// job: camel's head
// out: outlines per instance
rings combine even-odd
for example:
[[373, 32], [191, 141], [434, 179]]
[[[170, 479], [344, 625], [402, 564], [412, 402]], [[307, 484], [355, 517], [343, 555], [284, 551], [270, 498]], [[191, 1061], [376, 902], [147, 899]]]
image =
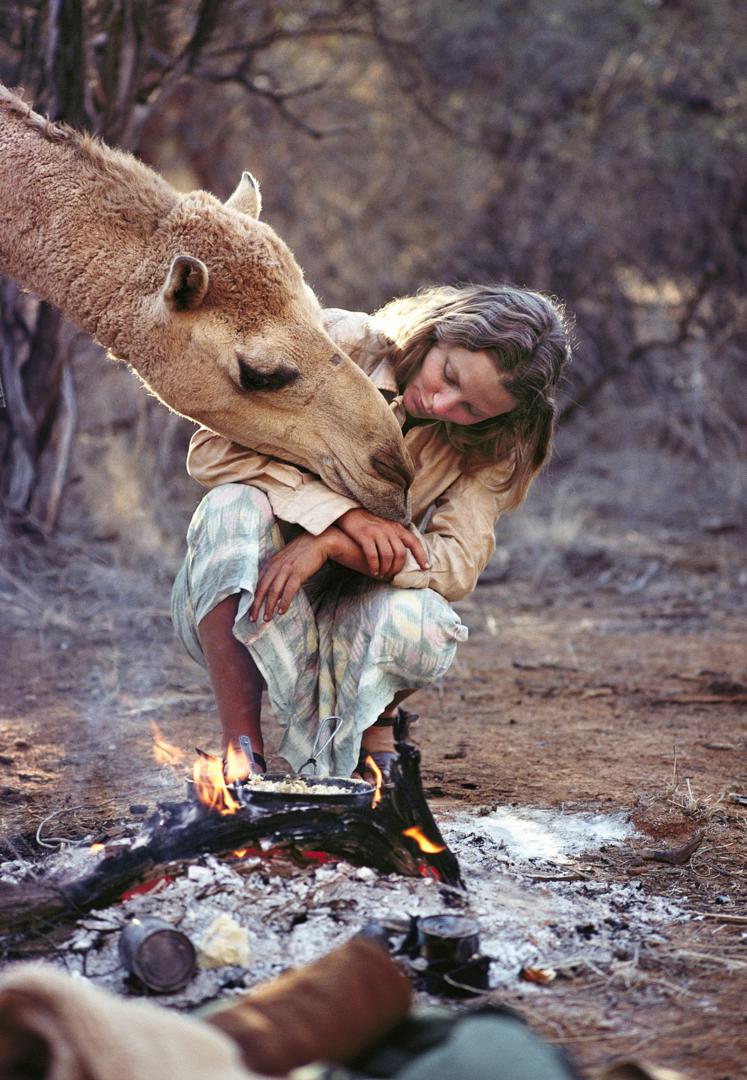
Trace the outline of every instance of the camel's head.
[[246, 447], [298, 464], [320, 476], [331, 488], [349, 496], [377, 514], [400, 521], [408, 520], [407, 489], [413, 473], [397, 422], [381, 395], [355, 364], [339, 350], [323, 329], [320, 307], [287, 246], [258, 217], [260, 203], [257, 182], [246, 172], [237, 190], [224, 205], [203, 191], [181, 197], [152, 239], [149, 264], [136, 288], [144, 298], [139, 309], [139, 347], [151, 350], [154, 363], [134, 362], [152, 388], [171, 408]]

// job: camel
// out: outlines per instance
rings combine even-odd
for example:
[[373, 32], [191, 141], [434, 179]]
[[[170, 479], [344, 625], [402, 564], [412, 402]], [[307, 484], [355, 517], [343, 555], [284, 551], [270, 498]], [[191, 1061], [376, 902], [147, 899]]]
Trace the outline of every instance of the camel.
[[355, 364], [337, 348], [323, 330], [319, 306], [291, 252], [269, 226], [259, 221], [260, 197], [257, 181], [247, 172], [225, 204], [203, 190], [181, 195], [162, 177], [134, 157], [36, 114], [22, 99], [0, 84], [0, 271], [57, 307], [108, 350], [110, 357], [127, 362], [154, 395], [169, 408], [245, 446], [298, 465], [319, 475], [327, 485], [381, 516], [406, 523], [412, 469], [398, 425], [384, 399]]

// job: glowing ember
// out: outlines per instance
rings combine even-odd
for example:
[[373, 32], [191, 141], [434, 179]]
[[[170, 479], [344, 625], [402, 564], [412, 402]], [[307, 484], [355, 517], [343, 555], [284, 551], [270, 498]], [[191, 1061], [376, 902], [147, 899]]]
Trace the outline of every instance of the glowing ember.
[[215, 810], [224, 815], [235, 813], [241, 805], [228, 788], [224, 774], [222, 760], [218, 757], [202, 754], [196, 759], [193, 768], [193, 777], [197, 796], [200, 801], [209, 808]]
[[420, 863], [418, 867], [418, 871], [421, 877], [426, 878], [430, 878], [437, 881], [441, 881], [442, 877], [436, 868], [428, 865], [424, 863]]
[[414, 826], [402, 831], [403, 835], [415, 840], [422, 852], [426, 854], [437, 854], [446, 850], [443, 844], [439, 845], [428, 839], [419, 828]]
[[104, 850], [105, 846], [103, 843], [95, 843], [90, 846], [90, 853], [97, 854]]
[[372, 801], [371, 808], [376, 809], [380, 802], [382, 797], [381, 790], [383, 779], [383, 774], [372, 756], [368, 755], [366, 759], [366, 765], [374, 775], [375, 781], [375, 786]]
[[151, 729], [153, 740], [153, 752], [156, 762], [160, 765], [168, 765], [174, 767], [179, 766], [184, 760], [184, 751], [175, 745], [168, 742], [163, 736], [155, 721], [151, 721]]

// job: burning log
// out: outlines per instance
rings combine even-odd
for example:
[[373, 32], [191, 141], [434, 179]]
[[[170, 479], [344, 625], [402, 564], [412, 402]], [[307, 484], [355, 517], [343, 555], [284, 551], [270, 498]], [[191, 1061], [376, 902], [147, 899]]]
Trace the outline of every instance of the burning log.
[[432, 877], [448, 885], [464, 888], [457, 861], [446, 845], [426, 801], [421, 784], [418, 751], [408, 743], [397, 742], [399, 757], [392, 769], [392, 783], [372, 790], [370, 799], [313, 800], [313, 796], [276, 795], [271, 802], [254, 803], [250, 797], [243, 801], [232, 795], [233, 803], [227, 807], [213, 799], [211, 807], [198, 802], [165, 803], [144, 822], [139, 834], [114, 852], [101, 851], [92, 872], [76, 879], [0, 886], [0, 932], [11, 934], [77, 918], [87, 912], [117, 902], [125, 891], [147, 879], [158, 867], [208, 854], [219, 855], [262, 844], [290, 852], [321, 851], [359, 866], [367, 865], [385, 873]]

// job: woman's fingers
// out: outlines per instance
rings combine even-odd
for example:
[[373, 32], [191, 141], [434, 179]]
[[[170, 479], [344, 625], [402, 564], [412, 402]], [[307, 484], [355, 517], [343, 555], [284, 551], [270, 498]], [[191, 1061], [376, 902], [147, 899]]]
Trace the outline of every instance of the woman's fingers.
[[383, 533], [377, 537], [377, 545], [379, 553], [380, 562], [379, 567], [379, 577], [386, 578], [390, 576], [393, 572], [393, 566], [395, 558], [395, 551], [392, 543], [387, 535]]
[[362, 550], [368, 566], [370, 574], [375, 577], [378, 577], [380, 572], [380, 557], [377, 545], [373, 537], [367, 536], [361, 539], [360, 544]]
[[250, 609], [250, 619], [255, 622], [258, 621], [264, 600], [272, 581], [271, 570], [272, 559], [260, 569], [260, 571], [252, 605]]
[[394, 549], [394, 557], [391, 569], [392, 576], [396, 575], [403, 569], [406, 559], [408, 549], [399, 537], [393, 545]]
[[407, 529], [402, 528], [402, 532], [400, 536], [401, 541], [413, 554], [421, 569], [424, 570], [429, 569], [429, 562], [427, 553], [424, 545], [418, 537]]
[[250, 618], [255, 622], [259, 620], [264, 605], [264, 620], [269, 621], [276, 614], [283, 614], [306, 581], [318, 571], [327, 558], [326, 549], [319, 538], [303, 535], [292, 541], [265, 562], [260, 569], [255, 595], [250, 610]]
[[283, 608], [281, 602], [289, 578], [292, 572], [291, 568], [285, 565], [280, 565], [273, 575], [268, 589], [266, 598], [264, 620], [269, 622], [278, 610], [282, 612]]
[[272, 617], [285, 588], [286, 582], [291, 570], [284, 562], [281, 557], [275, 556], [266, 563], [261, 570], [252, 606], [250, 610], [250, 618], [256, 622], [261, 617], [263, 605], [265, 609], [264, 618], [268, 622]]

